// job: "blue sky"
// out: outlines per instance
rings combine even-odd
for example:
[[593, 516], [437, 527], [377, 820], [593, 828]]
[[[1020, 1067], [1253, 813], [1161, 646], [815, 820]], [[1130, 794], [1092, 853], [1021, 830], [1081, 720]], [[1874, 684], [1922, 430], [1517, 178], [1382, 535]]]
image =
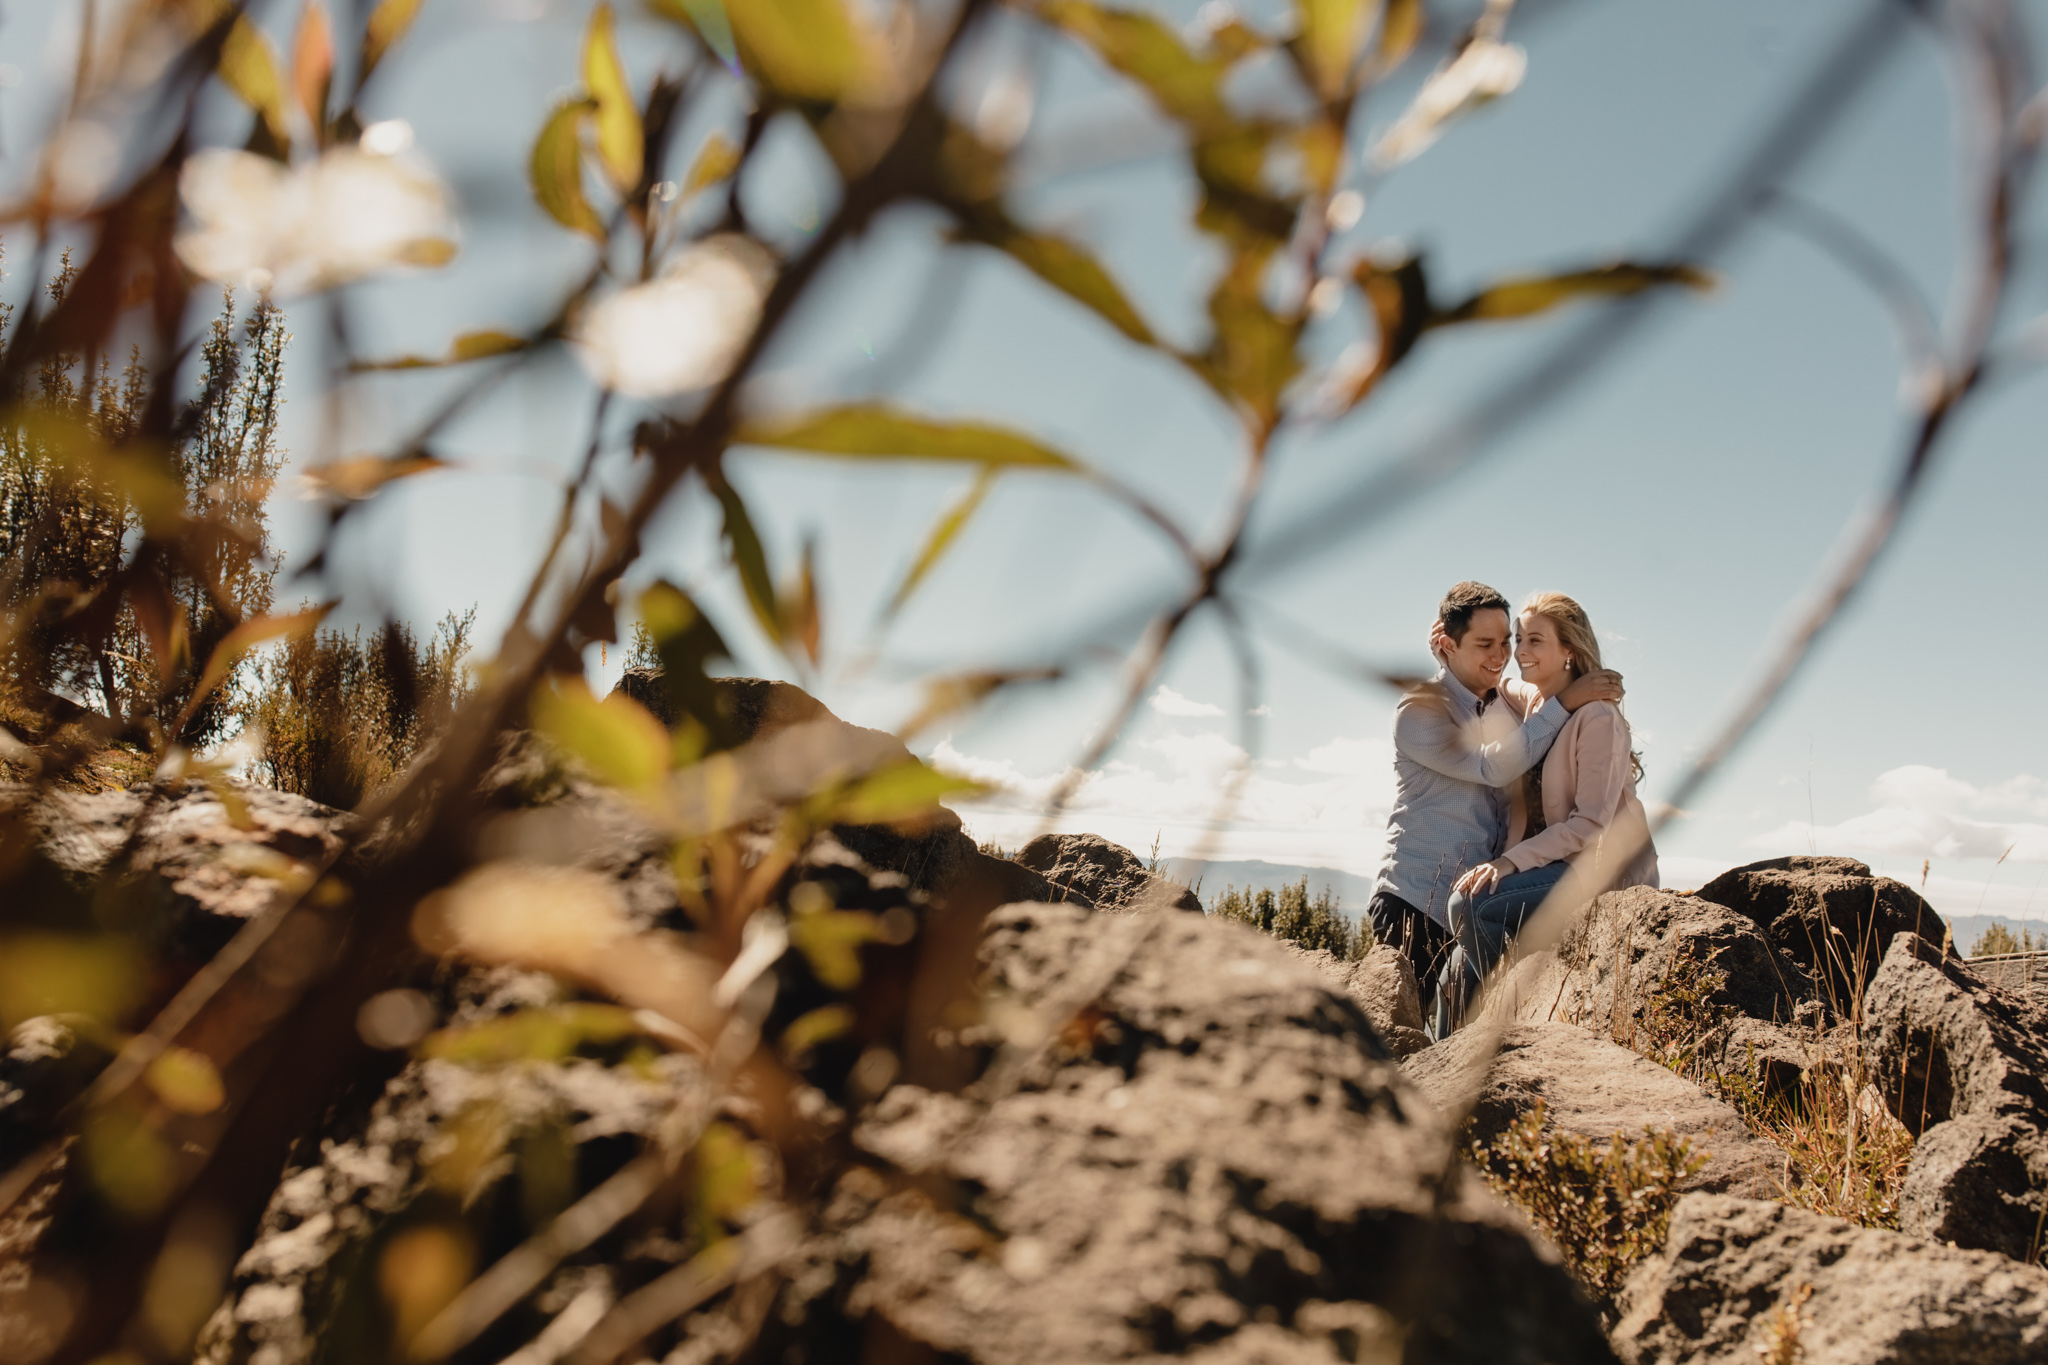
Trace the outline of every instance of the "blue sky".
[[[1476, 576], [1517, 599], [1544, 588], [1577, 595], [1622, 671], [1655, 802], [1755, 670], [1806, 585], [1887, 476], [1904, 428], [1898, 345], [1875, 296], [1805, 239], [1764, 223], [1717, 263], [1719, 288], [1672, 304], [1591, 382], [1493, 448], [1481, 468], [1247, 589], [1249, 596], [1385, 664], [1419, 669], [1434, 602], [1452, 580]], [[2048, 916], [2048, 742], [2032, 699], [2048, 657], [2032, 608], [2043, 581], [2047, 381], [2026, 380], [1973, 405], [1889, 558], [1775, 714], [1663, 843], [1667, 884], [1689, 885], [1732, 863], [1789, 851], [1853, 852], [1917, 883], [1924, 858], [1937, 906]], [[1422, 246], [1443, 295], [1506, 274], [1653, 252], [1862, 6], [1741, 0], [1580, 0], [1525, 8], [1507, 30], [1530, 53], [1526, 83], [1373, 189], [1350, 242]], [[740, 670], [796, 677], [849, 719], [888, 727], [911, 711], [922, 671], [1029, 662], [1105, 607], [1171, 587], [1173, 557], [1129, 514], [1066, 482], [1020, 475], [1001, 482], [960, 546], [886, 634], [874, 624], [926, 530], [969, 476], [744, 453], [733, 464], [782, 566], [815, 535], [826, 589], [826, 666], [803, 678], [750, 631], [703, 505], [687, 501], [662, 518], [645, 565], [700, 589], [741, 651]], [[806, 403], [889, 390], [932, 412], [988, 415], [1041, 435], [1129, 481], [1198, 530], [1215, 526], [1237, 470], [1236, 428], [1208, 394], [998, 261], [975, 255], [959, 264], [946, 328], [913, 364], [890, 360], [938, 256], [933, 217], [913, 209], [887, 217], [833, 268], [756, 391], [758, 401]], [[427, 0], [421, 26], [379, 77], [370, 112], [405, 120], [462, 200], [463, 254], [452, 267], [352, 286], [345, 303], [366, 351], [438, 351], [458, 331], [533, 322], [591, 256], [525, 200], [524, 158], [550, 96], [575, 82], [583, 0]], [[337, 580], [358, 615], [392, 608], [421, 621], [475, 602], [488, 639], [505, 621], [553, 508], [549, 487], [579, 456], [595, 395], [565, 356], [530, 369], [500, 404], [449, 433], [457, 470], [395, 488], [339, 549]], [[1068, 47], [1048, 50], [1017, 211], [1091, 243], [1160, 331], [1193, 341], [1213, 258], [1185, 223], [1191, 184], [1141, 102]], [[1371, 870], [1388, 795], [1390, 695], [1335, 678], [1268, 640], [1259, 650], [1258, 745], [1237, 826], [1215, 836], [1222, 855]], [[1902, 43], [1790, 187], [1879, 241], [1938, 307], [1947, 298], [1964, 244], [1945, 58], [1929, 33]], [[1180, 854], [1197, 845], [1246, 718], [1224, 638], [1204, 619], [1188, 631], [1139, 721], [1061, 824]], [[1279, 525], [1471, 404], [1491, 380], [1568, 332], [1572, 318], [1433, 335], [1365, 412], [1281, 444], [1264, 525]], [[966, 814], [981, 835], [1013, 843], [1034, 827], [1028, 805], [1073, 759], [1114, 701], [1119, 677], [1109, 662], [926, 737], [939, 760], [1009, 782], [1013, 798]], [[408, 375], [358, 386], [338, 413], [323, 402], [322, 306], [294, 303], [288, 442], [298, 463], [374, 446], [429, 403], [441, 379]], [[75, 5], [6, 7], [0, 30], [0, 174], [17, 176], [76, 52]], [[828, 207], [811, 148], [782, 136], [748, 200], [794, 244]], [[626, 6], [625, 61], [642, 84], [681, 49]], [[2024, 257], [2007, 322], [2014, 329], [2048, 304], [2048, 277]], [[303, 557], [315, 521], [286, 491], [273, 509], [289, 553]], [[249, 116], [223, 94], [206, 109], [206, 133], [239, 146]], [[1052, 154], [1108, 146], [1107, 127], [1136, 151], [1077, 168]], [[1367, 130], [1390, 124], [1419, 70], [1365, 111]], [[1328, 324], [1333, 335], [1366, 327], [1351, 303]], [[2044, 240], [2041, 213], [2028, 210], [2022, 250]], [[728, 106], [686, 129], [682, 157]], [[292, 11], [256, 6], [282, 35]]]

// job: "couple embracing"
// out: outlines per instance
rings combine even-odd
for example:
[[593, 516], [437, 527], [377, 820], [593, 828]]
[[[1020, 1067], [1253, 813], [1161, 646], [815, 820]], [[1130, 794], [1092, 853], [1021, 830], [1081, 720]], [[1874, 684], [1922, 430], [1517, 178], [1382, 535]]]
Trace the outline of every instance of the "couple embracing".
[[[1641, 773], [1620, 703], [1620, 676], [1602, 667], [1598, 642], [1583, 608], [1562, 593], [1537, 593], [1516, 616], [1498, 591], [1469, 580], [1453, 587], [1440, 605], [1430, 644], [1440, 666], [1435, 678], [1402, 697], [1393, 722], [1397, 795], [1388, 821], [1389, 850], [1367, 911], [1377, 941], [1396, 945], [1410, 960], [1426, 998], [1435, 988], [1434, 1034], [1441, 1038], [1458, 1027], [1479, 986], [1508, 955], [1517, 933], [1553, 891], [1578, 905], [1609, 889], [1658, 883], [1656, 856], [1635, 784]], [[1503, 677], [1511, 652], [1521, 679]]]

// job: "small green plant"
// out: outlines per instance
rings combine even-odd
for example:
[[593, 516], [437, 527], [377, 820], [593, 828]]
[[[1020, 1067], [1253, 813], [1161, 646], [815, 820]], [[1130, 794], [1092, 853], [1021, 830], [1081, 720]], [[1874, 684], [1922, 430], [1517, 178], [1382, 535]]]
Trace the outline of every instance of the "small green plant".
[[361, 631], [322, 630], [291, 639], [260, 663], [240, 709], [244, 725], [259, 736], [257, 769], [270, 785], [348, 810], [400, 771], [418, 753], [470, 689], [461, 661], [468, 650], [475, 610], [449, 614], [425, 641], [403, 623], [393, 622], [367, 641]]
[[1373, 945], [1370, 930], [1354, 923], [1337, 906], [1333, 892], [1326, 886], [1313, 897], [1309, 896], [1306, 876], [1280, 888], [1277, 894], [1270, 888], [1256, 889], [1226, 885], [1210, 912], [1218, 917], [1243, 923], [1306, 948], [1328, 951], [1341, 960], [1361, 960]]
[[1704, 1166], [1707, 1160], [1669, 1130], [1646, 1129], [1641, 1139], [1615, 1134], [1604, 1144], [1574, 1133], [1544, 1130], [1545, 1106], [1540, 1101], [1489, 1142], [1472, 1140], [1469, 1157], [1497, 1192], [1519, 1207], [1562, 1253], [1568, 1266], [1607, 1312], [1631, 1268], [1662, 1245], [1681, 1183]]
[[1969, 951], [1970, 958], [2048, 950], [2048, 931], [2038, 935], [2031, 929], [2023, 929], [2017, 935], [2003, 923], [1994, 922], [1976, 938]]

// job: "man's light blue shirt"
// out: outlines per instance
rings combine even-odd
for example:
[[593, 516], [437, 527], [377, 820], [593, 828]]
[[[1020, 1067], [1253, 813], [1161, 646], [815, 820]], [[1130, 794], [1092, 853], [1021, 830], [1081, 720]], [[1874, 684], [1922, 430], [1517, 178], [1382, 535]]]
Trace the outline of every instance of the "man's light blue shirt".
[[1485, 703], [1446, 669], [1441, 669], [1428, 690], [1410, 693], [1397, 704], [1394, 722], [1396, 797], [1388, 822], [1389, 851], [1376, 880], [1375, 891], [1391, 893], [1448, 927], [1447, 903], [1453, 883], [1465, 869], [1499, 856], [1506, 836], [1509, 810], [1506, 788], [1542, 759], [1570, 714], [1552, 697], [1524, 722], [1509, 699], [1494, 693]]

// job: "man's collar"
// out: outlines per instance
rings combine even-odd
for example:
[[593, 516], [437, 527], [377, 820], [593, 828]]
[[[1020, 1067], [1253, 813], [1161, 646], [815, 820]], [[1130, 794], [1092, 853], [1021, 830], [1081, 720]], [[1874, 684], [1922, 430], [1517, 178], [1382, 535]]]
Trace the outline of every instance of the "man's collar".
[[[1447, 694], [1463, 706], [1466, 716], [1476, 715], [1481, 707], [1481, 698], [1464, 685], [1447, 666], [1440, 666], [1436, 681], [1445, 688]], [[1497, 689], [1492, 695], [1498, 699]]]

